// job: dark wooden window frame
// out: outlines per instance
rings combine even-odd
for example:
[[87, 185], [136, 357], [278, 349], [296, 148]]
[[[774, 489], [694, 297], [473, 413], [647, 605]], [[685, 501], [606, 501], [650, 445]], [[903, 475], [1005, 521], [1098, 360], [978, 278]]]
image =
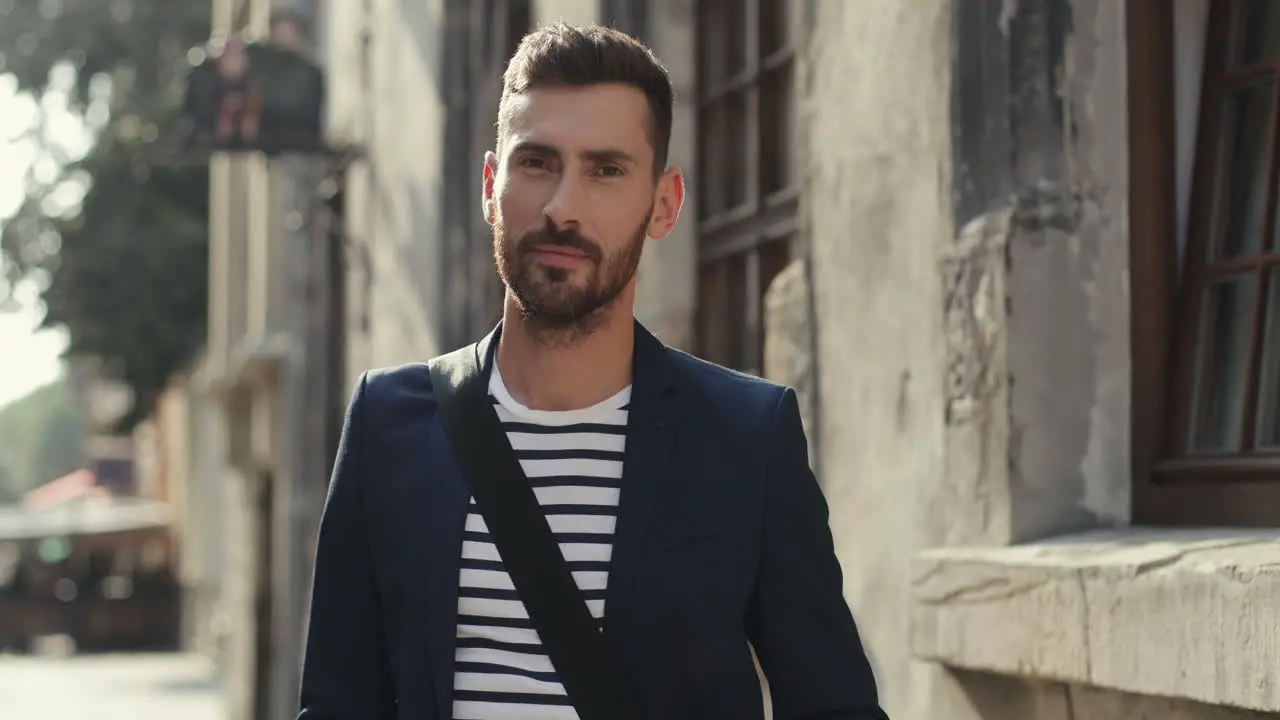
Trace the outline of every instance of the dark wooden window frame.
[[[788, 134], [795, 117], [795, 78], [796, 34], [785, 16], [787, 3], [777, 0], [713, 0], [697, 3], [698, 181], [696, 195], [699, 272], [697, 352], [704, 357], [746, 372], [759, 373], [763, 370], [763, 298], [769, 281], [790, 262], [792, 241], [799, 233], [799, 178], [795, 170], [794, 144]], [[714, 111], [726, 113], [718, 118], [740, 122], [745, 156], [730, 162], [725, 143], [716, 148], [712, 143], [724, 136], [716, 128]], [[740, 56], [741, 66], [708, 78], [708, 52], [719, 52], [725, 62], [731, 47]], [[762, 94], [775, 91], [785, 105], [773, 121], [781, 124], [763, 128]], [[706, 204], [713, 195], [721, 201], [709, 212]], [[737, 187], [736, 197], [730, 199], [727, 187]], [[761, 16], [767, 12], [782, 13], [769, 18]], [[713, 42], [727, 43], [708, 50]], [[765, 136], [774, 134], [773, 145]], [[781, 88], [768, 84], [776, 80]]]
[[[1243, 456], [1198, 456], [1187, 453], [1201, 292], [1205, 281], [1209, 214], [1206, 210], [1215, 179], [1203, 170], [1215, 161], [1222, 87], [1217, 81], [1225, 68], [1231, 0], [1213, 0], [1207, 37], [1187, 242], [1180, 270], [1175, 180], [1176, 174], [1173, 8], [1166, 0], [1129, 0], [1127, 8], [1129, 82], [1130, 250], [1131, 311], [1133, 516], [1135, 523], [1166, 525], [1274, 526], [1280, 522], [1280, 458], [1258, 454]], [[1268, 202], [1276, 203], [1276, 147], [1272, 147]], [[1256, 403], [1257, 389], [1250, 383], [1245, 402]], [[1260, 344], [1261, 324], [1254, 322], [1254, 346]], [[1262, 237], [1269, 238], [1271, 212], [1267, 213]], [[1255, 291], [1265, 300], [1267, 290], [1260, 282]], [[1261, 69], [1244, 68], [1241, 73], [1261, 73]], [[1278, 113], [1273, 110], [1273, 136]]]

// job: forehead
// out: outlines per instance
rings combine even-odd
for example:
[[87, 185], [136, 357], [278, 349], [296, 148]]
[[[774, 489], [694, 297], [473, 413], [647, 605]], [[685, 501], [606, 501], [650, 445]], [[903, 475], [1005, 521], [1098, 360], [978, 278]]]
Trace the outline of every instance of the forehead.
[[639, 158], [652, 154], [648, 133], [648, 106], [646, 97], [640, 90], [625, 84], [597, 84], [599, 85], [537, 88], [508, 98], [508, 114], [507, 137], [510, 146], [522, 141], [545, 143], [568, 153], [584, 150], [617, 149]]

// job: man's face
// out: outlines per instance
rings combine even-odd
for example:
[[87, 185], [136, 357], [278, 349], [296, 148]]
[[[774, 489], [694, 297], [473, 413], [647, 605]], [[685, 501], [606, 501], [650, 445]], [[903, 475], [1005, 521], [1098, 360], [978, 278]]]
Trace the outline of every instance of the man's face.
[[541, 88], [509, 99], [509, 123], [499, 149], [501, 156], [487, 154], [484, 176], [485, 217], [494, 228], [494, 251], [499, 273], [526, 316], [554, 329], [580, 325], [632, 287], [646, 237], [663, 238], [674, 224], [684, 193], [678, 170], [669, 170], [654, 182], [654, 151], [647, 131], [648, 107], [643, 92], [626, 85], [603, 84], [583, 87]]

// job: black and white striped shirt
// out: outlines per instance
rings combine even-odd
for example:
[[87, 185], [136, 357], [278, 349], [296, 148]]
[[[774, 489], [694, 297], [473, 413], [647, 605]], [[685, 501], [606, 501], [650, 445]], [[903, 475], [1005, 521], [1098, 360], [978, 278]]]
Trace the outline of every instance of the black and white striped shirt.
[[[595, 618], [602, 619], [622, 472], [630, 387], [591, 408], [571, 411], [537, 411], [518, 404], [507, 391], [495, 366], [491, 375], [490, 392], [501, 423], [542, 507], [566, 561]], [[461, 560], [453, 720], [577, 720], [572, 708], [496, 550], [473, 500], [466, 521]]]

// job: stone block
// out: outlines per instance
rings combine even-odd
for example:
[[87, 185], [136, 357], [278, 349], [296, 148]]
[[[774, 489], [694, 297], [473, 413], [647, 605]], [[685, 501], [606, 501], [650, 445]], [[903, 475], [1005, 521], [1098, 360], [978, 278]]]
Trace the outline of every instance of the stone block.
[[914, 566], [912, 647], [917, 657], [956, 667], [1269, 712], [1280, 712], [1280, 624], [1276, 623], [1275, 599], [1280, 596], [1280, 531], [1104, 530], [1008, 548], [946, 548], [920, 553]]
[[793, 261], [774, 278], [765, 294], [764, 311], [765, 343], [764, 352], [764, 376], [771, 380], [794, 388], [797, 394], [802, 418], [810, 443], [810, 457], [817, 458], [814, 445], [817, 436], [818, 380], [808, 264], [804, 258]]

